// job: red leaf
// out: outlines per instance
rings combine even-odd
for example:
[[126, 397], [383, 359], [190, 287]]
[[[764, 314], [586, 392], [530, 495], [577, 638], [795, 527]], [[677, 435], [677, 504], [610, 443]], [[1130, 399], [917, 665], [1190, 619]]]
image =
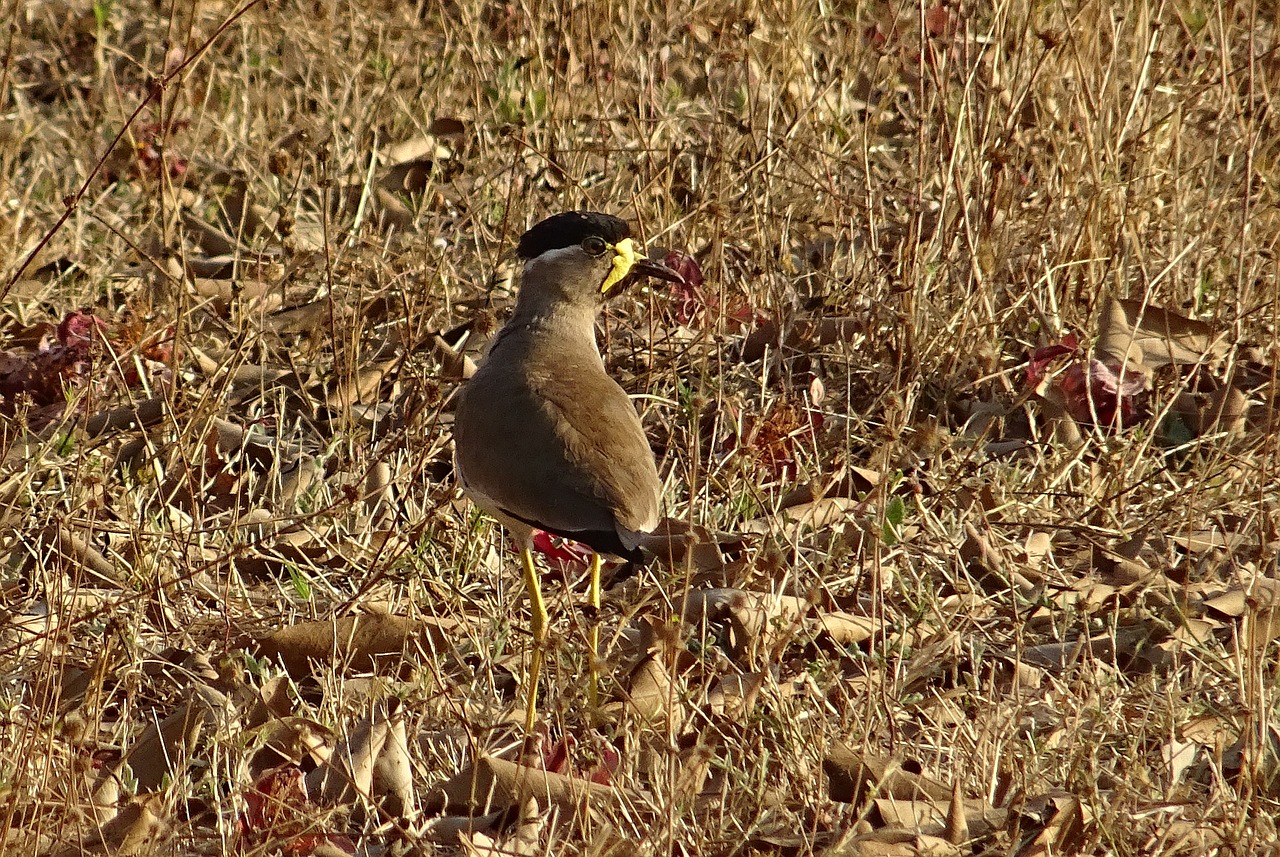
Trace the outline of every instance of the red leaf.
[[1076, 354], [1079, 350], [1078, 338], [1075, 333], [1068, 333], [1059, 344], [1039, 347], [1033, 352], [1026, 371], [1028, 383], [1035, 387], [1046, 377], [1048, 365], [1061, 356], [1069, 354]]
[[688, 325], [703, 311], [714, 308], [715, 301], [709, 299], [701, 287], [706, 280], [697, 261], [689, 254], [679, 251], [671, 251], [664, 258], [664, 264], [681, 274], [684, 278], [684, 283], [670, 283], [669, 292], [674, 308], [674, 316], [677, 322], [683, 325]]
[[532, 549], [550, 562], [556, 563], [563, 572], [578, 571], [584, 570], [589, 566], [593, 552], [586, 546], [568, 539], [541, 531], [534, 531]]
[[66, 315], [56, 328], [56, 337], [63, 347], [87, 352], [95, 336], [104, 336], [107, 328], [105, 321], [94, 315], [91, 311], [79, 310]]
[[944, 35], [951, 27], [951, 15], [940, 1], [928, 9], [925, 13], [925, 25], [928, 35], [935, 38]]
[[704, 284], [705, 278], [698, 262], [693, 256], [678, 250], [674, 250], [669, 252], [663, 260], [665, 264], [683, 276], [687, 284], [696, 288]]
[[1114, 428], [1132, 426], [1139, 418], [1138, 395], [1144, 390], [1144, 378], [1138, 373], [1124, 370], [1121, 362], [1109, 356], [1099, 357], [1088, 356], [1081, 350], [1076, 334], [1067, 334], [1060, 343], [1035, 349], [1029, 361], [1026, 372], [1028, 383], [1035, 387], [1051, 375], [1050, 367], [1059, 357], [1070, 356], [1069, 365], [1051, 379], [1052, 388], [1059, 394], [1068, 413], [1080, 424]]

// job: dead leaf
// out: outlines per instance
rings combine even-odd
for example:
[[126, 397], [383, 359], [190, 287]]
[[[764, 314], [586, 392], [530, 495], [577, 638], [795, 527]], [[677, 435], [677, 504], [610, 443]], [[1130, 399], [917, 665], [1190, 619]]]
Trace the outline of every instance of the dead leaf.
[[1186, 773], [1196, 759], [1199, 748], [1198, 743], [1180, 741], [1175, 738], [1171, 738], [1166, 741], [1161, 749], [1161, 755], [1168, 769], [1167, 789], [1172, 789], [1181, 784]]
[[1220, 357], [1226, 354], [1225, 342], [1221, 336], [1216, 336], [1210, 325], [1137, 300], [1125, 299], [1111, 299], [1103, 304], [1096, 347], [1097, 352], [1111, 356], [1123, 363], [1127, 361], [1148, 370], [1171, 364], [1196, 364], [1208, 357]]
[[367, 404], [377, 399], [376, 394], [382, 383], [392, 369], [400, 364], [398, 358], [359, 368], [353, 373], [338, 380], [326, 397], [326, 406], [339, 411], [345, 411], [361, 403]]
[[97, 438], [108, 432], [143, 428], [153, 426], [162, 421], [166, 411], [166, 402], [164, 397], [155, 397], [139, 403], [103, 411], [91, 416], [85, 423], [85, 435], [91, 439]]
[[1048, 822], [1036, 837], [1017, 851], [1017, 857], [1050, 857], [1054, 855], [1079, 853], [1083, 842], [1085, 827], [1084, 810], [1079, 800], [1071, 796], [1065, 796], [1055, 802], [1053, 812]]
[[1213, 433], [1220, 432], [1233, 437], [1242, 437], [1245, 432], [1249, 402], [1245, 393], [1232, 384], [1220, 384], [1202, 408], [1198, 408], [1191, 426], [1196, 436], [1202, 436]]
[[1210, 529], [1206, 528], [1172, 535], [1168, 537], [1170, 541], [1191, 553], [1196, 554], [1214, 550], [1225, 550], [1248, 556], [1256, 556], [1259, 550], [1259, 542], [1244, 532], [1227, 532], [1220, 529]]
[[539, 845], [544, 827], [543, 816], [537, 800], [531, 796], [522, 802], [519, 823], [514, 837], [513, 846], [516, 853], [522, 857], [530, 857], [542, 853]]
[[288, 673], [295, 678], [308, 674], [314, 664], [346, 664], [355, 671], [375, 669], [388, 662], [398, 665], [401, 654], [415, 661], [417, 652], [436, 653], [447, 648], [450, 634], [456, 632], [456, 624], [445, 620], [419, 619], [383, 614], [362, 614], [329, 621], [307, 622], [273, 632], [258, 642], [260, 657], [280, 661]]
[[43, 569], [64, 567], [72, 579], [116, 589], [128, 588], [123, 576], [105, 556], [67, 526], [54, 523], [41, 531], [30, 548], [33, 552], [29, 559]]
[[652, 654], [647, 654], [630, 674], [624, 691], [628, 708], [636, 716], [645, 721], [651, 721], [660, 718], [664, 720], [673, 713], [670, 704], [675, 699], [677, 710], [680, 706], [678, 697], [673, 694], [673, 684], [665, 666], [659, 656]]
[[1225, 748], [1240, 736], [1240, 729], [1224, 717], [1214, 714], [1206, 714], [1191, 718], [1180, 730], [1183, 740], [1209, 748], [1214, 756], [1219, 756]]
[[446, 377], [456, 381], [467, 380], [475, 374], [477, 366], [473, 358], [468, 354], [454, 347], [440, 334], [435, 334], [430, 341], [430, 348], [432, 353], [441, 363], [442, 369]]
[[770, 673], [763, 672], [754, 674], [721, 676], [708, 693], [707, 704], [709, 711], [718, 716], [736, 719], [743, 719], [751, 713], [762, 688], [770, 678]]
[[834, 316], [817, 319], [803, 319], [787, 325], [784, 335], [781, 325], [772, 320], [764, 320], [744, 339], [740, 356], [743, 362], [753, 362], [762, 358], [767, 350], [780, 348], [802, 352], [838, 342], [851, 342], [866, 331], [866, 323], [859, 318]]
[[231, 715], [231, 702], [219, 691], [204, 685], [195, 685], [188, 691], [188, 699], [173, 713], [158, 723], [153, 723], [138, 739], [120, 764], [130, 767], [140, 791], [155, 791], [166, 779], [176, 779], [184, 771], [206, 730], [214, 729]]
[[778, 505], [781, 510], [810, 504], [820, 499], [830, 497], [842, 497], [856, 500], [863, 497], [883, 482], [883, 475], [878, 471], [856, 466], [849, 465], [822, 482], [808, 482], [792, 490], [783, 496]]
[[505, 825], [509, 819], [509, 814], [504, 809], [484, 815], [462, 815], [444, 816], [425, 821], [421, 828], [424, 841], [456, 845], [462, 847], [463, 840], [466, 836], [478, 833], [490, 834], [495, 833]]
[[483, 754], [474, 765], [470, 765], [432, 791], [425, 800], [425, 811], [475, 811], [483, 814], [495, 809], [514, 806], [530, 797], [537, 798], [541, 804], [559, 807], [562, 811], [573, 813], [585, 812], [591, 804], [612, 804], [618, 799], [614, 789], [582, 779], [553, 773]]
[[347, 857], [356, 853], [354, 844], [345, 835], [323, 831], [324, 813], [308, 796], [301, 771], [292, 766], [282, 766], [263, 773], [243, 795], [246, 808], [237, 821], [240, 851], [253, 853], [265, 846], [290, 854], [311, 857]]
[[306, 792], [318, 804], [326, 806], [340, 806], [354, 801], [371, 797], [375, 771], [391, 731], [391, 724], [385, 706], [379, 705], [369, 714], [359, 720], [339, 743], [325, 763], [311, 771], [305, 778]]
[[383, 812], [391, 818], [406, 819], [415, 807], [412, 762], [409, 753], [407, 729], [404, 716], [399, 711], [390, 717], [390, 728], [381, 752], [378, 756], [374, 766], [371, 794], [375, 800], [381, 799]]
[[[827, 496], [809, 503], [800, 504], [781, 509], [783, 519], [789, 524], [788, 532], [797, 532], [808, 530], [820, 531], [849, 521], [854, 512], [861, 506], [861, 502], [847, 497], [835, 496]], [[742, 525], [741, 529], [747, 532], [767, 534], [777, 531], [777, 517], [771, 515], [753, 519]]]
[[255, 775], [285, 765], [296, 767], [305, 764], [321, 763], [331, 756], [334, 737], [329, 729], [316, 721], [303, 717], [293, 715], [271, 720], [250, 730], [262, 745], [259, 751], [253, 755], [250, 766]]
[[842, 742], [835, 742], [829, 748], [822, 764], [829, 782], [831, 800], [861, 805], [870, 795], [879, 795], [905, 801], [927, 799], [933, 802], [944, 802], [950, 799], [951, 790], [942, 783], [922, 775], [903, 770], [901, 761], [867, 751]]
[[1143, 674], [1166, 667], [1169, 659], [1169, 653], [1159, 646], [1171, 637], [1168, 629], [1154, 622], [1145, 622], [1122, 627], [1113, 633], [1096, 635], [1089, 638], [1082, 637], [1058, 643], [1048, 643], [1024, 648], [1019, 651], [1023, 660], [1032, 665], [1050, 670], [1065, 670], [1085, 659], [1090, 659], [1112, 665], [1131, 674]]
[[792, 636], [803, 628], [802, 620], [812, 607], [806, 599], [790, 596], [723, 588], [690, 592], [683, 615], [685, 622], [696, 626], [729, 619], [743, 636], [743, 645], [755, 643], [768, 646]]
[[1253, 652], [1261, 652], [1280, 635], [1280, 580], [1265, 578], [1257, 578], [1203, 602], [1204, 608], [1211, 613], [1241, 622], [1239, 638], [1244, 649]]
[[640, 546], [655, 554], [660, 562], [669, 567], [682, 569], [690, 565], [698, 576], [716, 575], [726, 567], [726, 556], [740, 552], [747, 541], [741, 534], [732, 534], [713, 532], [701, 526], [670, 518], [663, 518], [653, 532], [644, 536]]
[[1202, 605], [1207, 609], [1226, 617], [1236, 619], [1242, 618], [1251, 610], [1270, 610], [1280, 605], [1280, 580], [1265, 578], [1259, 578], [1246, 585], [1237, 586], [1217, 596], [1205, 600]]
[[109, 821], [100, 828], [92, 829], [80, 842], [53, 852], [54, 857], [81, 857], [85, 855], [104, 854], [113, 857], [142, 857], [157, 853], [161, 842], [169, 835], [170, 825], [153, 811], [161, 807], [159, 796], [151, 795], [139, 798], [127, 804]]
[[1024, 549], [1028, 563], [1037, 566], [1041, 566], [1045, 560], [1051, 558], [1053, 550], [1053, 541], [1051, 533], [1042, 531], [1031, 531], [1024, 542]]
[[948, 807], [945, 831], [945, 840], [952, 845], [959, 845], [970, 840], [969, 828], [959, 779], [953, 781], [953, 789], [951, 799]]
[[881, 824], [894, 828], [898, 828], [936, 835], [944, 833], [947, 826], [946, 803], [927, 800], [904, 800], [889, 797], [873, 799], [872, 804], [879, 817]]
[[851, 646], [860, 644], [872, 638], [882, 627], [882, 623], [869, 617], [856, 615], [850, 613], [838, 612], [822, 613], [813, 618], [813, 624], [833, 642], [842, 646]]

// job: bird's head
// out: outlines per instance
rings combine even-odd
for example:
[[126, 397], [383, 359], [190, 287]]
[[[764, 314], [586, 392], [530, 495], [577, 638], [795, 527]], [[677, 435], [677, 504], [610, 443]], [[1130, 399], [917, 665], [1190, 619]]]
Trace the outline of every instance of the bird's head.
[[519, 301], [543, 303], [549, 301], [596, 305], [621, 292], [639, 277], [648, 276], [675, 282], [683, 282], [683, 277], [670, 267], [646, 257], [630, 236], [630, 227], [624, 220], [607, 214], [585, 211], [572, 211], [557, 214], [543, 220], [523, 234], [517, 248], [517, 255], [524, 264]]

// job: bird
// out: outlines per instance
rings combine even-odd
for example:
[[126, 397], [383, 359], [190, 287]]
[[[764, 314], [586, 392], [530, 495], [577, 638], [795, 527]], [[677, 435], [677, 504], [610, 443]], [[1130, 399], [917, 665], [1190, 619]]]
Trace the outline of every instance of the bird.
[[[596, 323], [603, 305], [642, 276], [683, 283], [682, 274], [644, 255], [634, 242], [628, 222], [612, 215], [591, 211], [566, 211], [547, 217], [523, 233], [516, 247], [518, 287], [514, 311], [490, 343], [485, 359], [459, 392], [453, 426], [456, 477], [472, 502], [506, 528], [518, 545], [531, 609], [532, 647], [526, 694], [526, 734], [532, 736], [549, 618], [532, 552], [535, 530], [580, 542], [592, 550], [589, 568], [589, 604], [600, 607], [601, 553], [639, 561], [641, 539], [659, 523], [662, 487], [654, 456], [634, 405], [622, 387], [608, 374], [596, 340]], [[598, 628], [590, 632], [591, 660], [590, 702], [596, 706]]]

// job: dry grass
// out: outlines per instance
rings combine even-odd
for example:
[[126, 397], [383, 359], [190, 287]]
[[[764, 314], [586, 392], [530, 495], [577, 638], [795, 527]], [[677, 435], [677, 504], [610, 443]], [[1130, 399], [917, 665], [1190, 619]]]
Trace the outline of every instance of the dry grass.
[[[611, 792], [590, 809], [474, 810], [474, 827], [516, 853], [595, 854], [1257, 854], [1276, 850], [1280, 793], [1275, 596], [1280, 510], [1276, 404], [1280, 147], [1278, 35], [1269, 12], [1248, 4], [890, 4], [549, 4], [135, 3], [18, 2], [0, 54], [0, 274], [4, 287], [0, 496], [5, 618], [0, 649], [0, 840], [6, 853], [314, 853], [323, 848], [484, 851], [483, 837], [457, 833], [435, 787], [493, 757], [516, 760], [527, 627], [519, 575], [497, 529], [454, 495], [448, 429], [458, 361], [434, 335], [470, 322], [472, 358], [504, 306], [503, 253], [541, 215], [578, 206], [618, 212], [638, 223], [648, 244], [691, 252], [707, 278], [686, 319], [667, 291], [636, 292], [610, 309], [604, 341], [612, 370], [639, 399], [666, 482], [667, 514], [726, 537], [688, 562], [656, 562], [613, 588], [604, 616], [606, 689], [635, 695], [594, 727], [585, 709], [582, 589], [551, 582], [555, 651], [545, 693], [548, 755], [572, 736], [569, 770], [587, 774], [612, 757]], [[1027, 356], [1073, 332], [1105, 343], [1115, 297], [1145, 308], [1149, 358], [1190, 342], [1197, 353], [1147, 371], [1138, 415], [1122, 431], [1072, 418], [1064, 381], [1028, 384]], [[330, 753], [409, 772], [295, 793], [287, 783]], [[84, 306], [104, 321], [80, 352], [51, 349], [53, 325]], [[395, 616], [375, 639], [321, 633], [360, 612]], [[676, 619], [710, 587], [732, 590], [697, 623]], [[269, 811], [248, 809], [263, 771], [280, 767]], [[839, 638], [821, 624], [847, 613], [872, 633]], [[329, 656], [308, 671], [303, 641]]]

